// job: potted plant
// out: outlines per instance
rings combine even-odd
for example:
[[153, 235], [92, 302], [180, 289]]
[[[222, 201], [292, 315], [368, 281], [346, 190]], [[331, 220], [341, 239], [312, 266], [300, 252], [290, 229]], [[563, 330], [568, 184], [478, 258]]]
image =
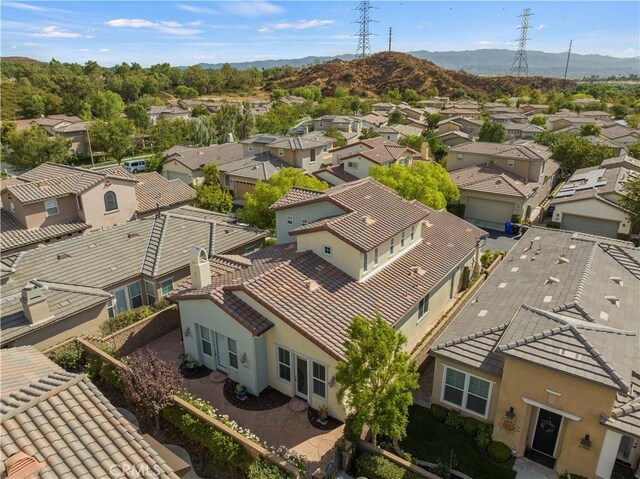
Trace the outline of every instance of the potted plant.
[[318, 409], [318, 419], [317, 419], [320, 424], [325, 425], [328, 423], [328, 410], [326, 405], [321, 405]]
[[243, 400], [247, 399], [247, 393], [246, 387], [240, 384], [237, 384], [235, 388], [235, 394], [238, 399]]

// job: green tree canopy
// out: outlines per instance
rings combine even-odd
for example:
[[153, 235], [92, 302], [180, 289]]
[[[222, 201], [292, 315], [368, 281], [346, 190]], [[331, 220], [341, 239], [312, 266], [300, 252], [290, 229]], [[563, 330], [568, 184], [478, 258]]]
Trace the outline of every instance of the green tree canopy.
[[406, 88], [402, 93], [402, 97], [404, 101], [409, 102], [416, 102], [420, 100], [420, 96], [416, 90], [410, 88]]
[[166, 119], [159, 119], [154, 127], [150, 130], [152, 141], [156, 151], [164, 151], [176, 145], [186, 145], [191, 143], [193, 134], [193, 127], [190, 122], [177, 119], [172, 120]]
[[423, 134], [424, 138], [429, 144], [429, 148], [430, 154], [434, 157], [437, 162], [441, 163], [445, 160], [447, 153], [447, 148], [438, 136], [436, 132], [432, 130], [426, 130]]
[[203, 174], [204, 178], [203, 183], [196, 188], [197, 194], [197, 202], [199, 207], [212, 211], [222, 213], [227, 213], [232, 210], [233, 202], [231, 194], [223, 189], [220, 180], [218, 165], [214, 163], [208, 163], [203, 168]]
[[640, 176], [638, 176], [626, 183], [623, 188], [624, 190], [624, 195], [619, 199], [619, 204], [630, 212], [630, 218], [632, 222], [632, 231], [637, 232], [640, 228]]
[[419, 375], [415, 364], [404, 350], [406, 338], [402, 333], [395, 330], [378, 312], [373, 320], [358, 316], [354, 317], [347, 331], [345, 361], [340, 361], [336, 367], [336, 379], [339, 384], [338, 399], [345, 404], [350, 412], [350, 421], [356, 433], [360, 433], [365, 425], [370, 427], [375, 445], [377, 435], [382, 434], [395, 439], [401, 439], [405, 436], [408, 417], [408, 408], [413, 402], [412, 391], [417, 389]]
[[534, 125], [539, 126], [546, 129], [547, 119], [545, 115], [534, 115], [531, 119], [530, 123]]
[[632, 157], [638, 159], [640, 159], [640, 139], [638, 142], [633, 145], [628, 146], [627, 149], [628, 154]]
[[249, 224], [258, 228], [267, 229], [275, 229], [275, 214], [269, 210], [269, 207], [288, 192], [291, 188], [296, 187], [306, 188], [316, 190], [324, 190], [328, 188], [328, 184], [314, 177], [308, 176], [299, 170], [292, 168], [282, 168], [278, 173], [274, 175], [266, 182], [258, 181], [254, 189], [254, 191], [245, 195], [245, 206], [238, 211], [238, 216], [242, 222]]
[[552, 158], [561, 163], [561, 177], [565, 179], [569, 177], [578, 169], [599, 165], [605, 159], [613, 157], [617, 155], [617, 149], [602, 145], [593, 145], [586, 137], [565, 133], [560, 133], [556, 138], [554, 142], [551, 146], [552, 154]]
[[100, 91], [95, 93], [91, 100], [91, 110], [94, 117], [104, 120], [108, 120], [115, 117], [124, 111], [124, 103], [120, 95], [116, 93], [106, 90], [108, 91]]
[[197, 89], [183, 85], [179, 85], [181, 86], [176, 87], [176, 93], [179, 97], [181, 99], [191, 99], [196, 98], [199, 96], [199, 92]]
[[403, 123], [405, 119], [405, 116], [401, 111], [396, 109], [391, 112], [388, 117], [388, 125], [404, 124]]
[[277, 104], [266, 113], [257, 117], [255, 121], [257, 130], [262, 133], [279, 134], [284, 134], [296, 125], [296, 124], [303, 116], [298, 105], [293, 105]]
[[372, 138], [379, 137], [380, 135], [378, 131], [373, 128], [363, 128], [359, 136], [359, 140], [364, 140]]
[[500, 123], [488, 121], [485, 121], [482, 126], [479, 133], [479, 141], [486, 142], [499, 143], [503, 143], [506, 135], [506, 130], [504, 126]]
[[128, 119], [132, 120], [137, 128], [141, 130], [146, 130], [151, 125], [151, 121], [146, 108], [142, 105], [138, 103], [127, 106], [124, 111]]
[[580, 128], [580, 135], [583, 136], [597, 136], [599, 135], [601, 131], [601, 127], [595, 124], [583, 124]]
[[427, 128], [430, 130], [436, 130], [439, 122], [443, 119], [442, 115], [441, 115], [437, 113], [432, 113], [434, 114], [429, 114], [426, 116]]
[[415, 199], [432, 208], [439, 210], [446, 208], [447, 204], [459, 200], [460, 192], [445, 169], [435, 162], [415, 161], [409, 166], [404, 166], [396, 163], [388, 167], [384, 166], [372, 166], [369, 172], [370, 176], [385, 185], [395, 190], [404, 198], [408, 200]]
[[135, 126], [132, 120], [121, 118], [114, 118], [108, 121], [95, 121], [89, 129], [93, 151], [102, 151], [109, 157], [116, 159], [120, 163], [122, 159], [132, 154], [134, 149], [134, 144]]
[[403, 146], [410, 148], [420, 153], [423, 142], [425, 141], [423, 137], [419, 135], [409, 135], [401, 139], [400, 139], [398, 143]]
[[335, 128], [331, 128], [329, 129], [324, 131], [324, 136], [331, 138], [335, 140], [334, 145], [336, 147], [341, 147], [346, 145], [346, 140], [344, 136], [340, 131]]
[[25, 170], [30, 169], [47, 162], [60, 163], [67, 163], [69, 159], [69, 148], [72, 146], [70, 141], [60, 136], [49, 137], [45, 131], [37, 125], [34, 125], [29, 128], [18, 132], [14, 131], [9, 131], [3, 135], [3, 140], [7, 140], [6, 145], [10, 148], [11, 152], [5, 156], [5, 161], [13, 166], [18, 170]]

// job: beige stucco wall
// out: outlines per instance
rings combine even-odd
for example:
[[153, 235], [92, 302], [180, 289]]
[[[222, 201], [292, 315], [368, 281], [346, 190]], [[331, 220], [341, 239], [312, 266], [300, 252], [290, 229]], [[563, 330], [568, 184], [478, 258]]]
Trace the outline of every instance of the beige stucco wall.
[[[359, 155], [348, 158], [342, 159], [340, 161], [344, 166], [345, 172], [349, 173], [359, 178], [364, 178], [369, 176], [369, 169], [373, 166], [378, 166], [378, 164], [371, 161]], [[356, 167], [349, 166], [349, 163], [355, 163]]]
[[[511, 435], [495, 424], [493, 438], [512, 447], [517, 449], [517, 455], [522, 456], [531, 436], [531, 428], [535, 428], [532, 417], [535, 407], [525, 403], [523, 397], [545, 404], [554, 409], [579, 416], [581, 419], [577, 421], [563, 417], [556, 453], [557, 460], [555, 470], [560, 473], [567, 471], [589, 477], [594, 476], [606, 430], [599, 422], [600, 414], [610, 412], [615, 399], [614, 390], [526, 362], [507, 357], [505, 361], [496, 409], [499, 414], [513, 406], [516, 414], [516, 421], [519, 429]], [[592, 444], [589, 450], [579, 447], [581, 438], [589, 434]], [[552, 391], [559, 394], [551, 394], [547, 391]]]
[[197, 178], [202, 178], [202, 174], [201, 170], [193, 171], [186, 167], [181, 163], [175, 160], [167, 161], [162, 165], [163, 176], [168, 177], [168, 172], [172, 172], [177, 173], [181, 175], [188, 175], [190, 181], [193, 182]]
[[[513, 166], [508, 166], [508, 159], [504, 158], [497, 158], [489, 154], [485, 154], [464, 152], [460, 153], [453, 150], [448, 153], [447, 162], [447, 171], [452, 171], [477, 165], [484, 165], [491, 162], [500, 167], [513, 173], [533, 181], [538, 181], [540, 177], [542, 166], [542, 160], [515, 160]], [[462, 154], [462, 159], [457, 158]]]
[[[513, 209], [512, 214], [522, 214], [524, 206], [524, 198], [483, 192], [470, 191], [461, 188], [461, 194], [460, 203], [467, 205], [470, 198], [478, 198], [493, 201], [513, 203]], [[467, 213], [465, 210], [465, 217]]]
[[438, 134], [441, 134], [452, 131], [458, 131], [462, 130], [460, 125], [455, 123], [456, 122], [448, 122], [438, 126]]
[[631, 224], [626, 213], [618, 208], [593, 198], [583, 200], [557, 204], [553, 213], [553, 222], [561, 222], [563, 213], [581, 216], [589, 218], [599, 219], [615, 221], [620, 221], [618, 232], [620, 234], [629, 234], [631, 229]]
[[[297, 235], [297, 251], [304, 251], [311, 250], [319, 257], [327, 261], [351, 276], [355, 279], [359, 279], [361, 270], [361, 254], [357, 249], [341, 240], [327, 231], [318, 231], [316, 232]], [[324, 246], [331, 246], [331, 255], [324, 255]]]
[[[111, 178], [106, 182], [102, 182], [84, 192], [81, 196], [83, 209], [78, 211], [81, 218], [86, 222], [92, 225], [92, 229], [102, 228], [124, 223], [131, 220], [135, 213], [137, 206], [135, 188], [135, 184], [130, 181], [121, 181]], [[104, 199], [104, 195], [109, 191], [113, 192], [117, 195], [118, 209], [110, 212], [106, 212]]]
[[14, 216], [27, 228], [38, 228], [76, 219], [78, 217], [75, 196], [68, 196], [57, 198], [57, 201], [59, 213], [57, 215], [47, 216], [44, 201], [36, 203], [22, 204], [6, 190], [2, 195], [2, 204], [6, 211], [12, 212], [11, 207], [11, 202], [15, 209]]
[[[321, 218], [343, 214], [344, 211], [329, 201], [322, 201], [276, 211], [276, 237], [279, 244], [296, 241], [296, 237], [288, 235], [290, 231], [303, 225], [303, 219], [310, 223]], [[288, 225], [287, 219], [288, 215], [292, 217], [293, 223]]]

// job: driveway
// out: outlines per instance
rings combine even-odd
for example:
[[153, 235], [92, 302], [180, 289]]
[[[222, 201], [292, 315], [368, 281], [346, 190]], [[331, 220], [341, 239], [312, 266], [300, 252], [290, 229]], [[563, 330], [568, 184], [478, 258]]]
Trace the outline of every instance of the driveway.
[[503, 250], [510, 251], [517, 242], [521, 236], [506, 235], [503, 231], [489, 230], [485, 230], [490, 234], [486, 239], [486, 244], [482, 247], [482, 251], [489, 249], [492, 251]]

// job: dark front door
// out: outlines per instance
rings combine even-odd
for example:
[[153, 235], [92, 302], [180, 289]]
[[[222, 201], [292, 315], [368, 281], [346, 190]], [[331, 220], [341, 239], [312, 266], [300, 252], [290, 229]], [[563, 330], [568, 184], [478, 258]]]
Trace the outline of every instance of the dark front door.
[[555, 449], [562, 420], [562, 416], [552, 412], [542, 409], [540, 409], [533, 440], [532, 449], [552, 457], [554, 457]]

